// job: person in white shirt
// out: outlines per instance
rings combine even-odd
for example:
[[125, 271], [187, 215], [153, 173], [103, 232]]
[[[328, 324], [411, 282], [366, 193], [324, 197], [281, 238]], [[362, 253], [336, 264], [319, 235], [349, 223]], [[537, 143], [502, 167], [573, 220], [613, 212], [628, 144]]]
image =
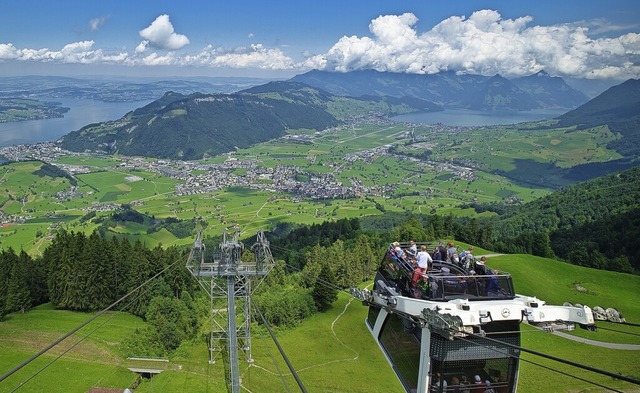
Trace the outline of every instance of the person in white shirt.
[[430, 255], [427, 251], [427, 247], [424, 245], [422, 245], [420, 250], [417, 254], [417, 264], [420, 269], [424, 272], [428, 271], [433, 262], [433, 261]]

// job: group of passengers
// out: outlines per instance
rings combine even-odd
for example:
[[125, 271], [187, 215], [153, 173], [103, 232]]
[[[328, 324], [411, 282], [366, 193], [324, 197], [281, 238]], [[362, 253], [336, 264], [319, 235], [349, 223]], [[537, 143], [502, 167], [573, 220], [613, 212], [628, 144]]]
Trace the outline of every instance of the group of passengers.
[[446, 286], [448, 292], [466, 293], [466, 284], [463, 276], [456, 276], [446, 266], [434, 271], [439, 278], [438, 282], [429, 279], [434, 261], [451, 263], [466, 272], [471, 276], [486, 276], [483, 285], [483, 295], [492, 296], [500, 291], [499, 281], [496, 276], [497, 271], [486, 268], [487, 257], [483, 256], [477, 259], [473, 256], [474, 246], [459, 253], [457, 248], [453, 242], [449, 242], [446, 246], [442, 241], [430, 253], [425, 245], [421, 245], [419, 251], [416, 242], [412, 239], [404, 250], [399, 242], [392, 243], [389, 252], [394, 261], [404, 266], [407, 271], [411, 272], [411, 281], [410, 285], [413, 297], [419, 298], [423, 295], [434, 297], [439, 297]]
[[455, 376], [451, 378], [450, 384], [448, 384], [446, 379], [443, 379], [439, 371], [433, 378], [431, 386], [431, 392], [438, 392], [477, 393], [497, 393], [508, 392], [509, 388], [508, 387], [506, 376], [501, 376], [490, 379], [483, 380], [480, 375], [476, 375], [470, 380], [465, 374], [459, 377]]

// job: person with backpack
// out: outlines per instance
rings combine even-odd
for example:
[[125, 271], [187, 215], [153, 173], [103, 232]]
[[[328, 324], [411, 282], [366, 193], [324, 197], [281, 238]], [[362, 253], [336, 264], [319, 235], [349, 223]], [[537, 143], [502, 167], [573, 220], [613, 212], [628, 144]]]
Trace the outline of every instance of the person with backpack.
[[449, 242], [448, 245], [448, 247], [446, 251], [446, 262], [453, 263], [454, 259], [454, 255], [458, 254], [457, 253], [457, 249], [455, 246], [454, 242]]
[[459, 256], [459, 266], [467, 271], [474, 267], [475, 258], [472, 254], [473, 250], [474, 252], [474, 247], [470, 246], [466, 251], [462, 251]]

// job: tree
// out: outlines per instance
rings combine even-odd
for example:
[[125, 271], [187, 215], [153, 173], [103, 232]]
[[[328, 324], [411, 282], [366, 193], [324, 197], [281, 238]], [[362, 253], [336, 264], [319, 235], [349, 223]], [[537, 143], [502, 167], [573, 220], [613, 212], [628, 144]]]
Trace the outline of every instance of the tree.
[[105, 241], [101, 238], [97, 232], [93, 232], [84, 244], [84, 246], [78, 267], [78, 273], [86, 278], [83, 289], [84, 299], [82, 306], [82, 310], [100, 310], [112, 303], [110, 282], [111, 274], [111, 257]]
[[152, 299], [147, 309], [145, 316], [146, 320], [156, 328], [160, 340], [163, 346], [168, 350], [175, 350], [185, 338], [192, 336], [195, 331], [196, 323], [192, 313], [183, 302], [179, 299], [159, 296]]
[[1, 321], [6, 312], [5, 309], [7, 293], [8, 286], [11, 269], [13, 263], [11, 260], [12, 255], [15, 256], [11, 248], [8, 250], [2, 250], [0, 253], [0, 319]]
[[[148, 258], [148, 251], [138, 239], [134, 245], [128, 258], [130, 264], [130, 268], [127, 273], [127, 281], [130, 286], [129, 291], [143, 284], [153, 272], [151, 270]], [[152, 297], [151, 293], [152, 287], [148, 288], [142, 288], [134, 297], [128, 306], [127, 311], [139, 316], [145, 316], [146, 308]], [[153, 288], [157, 285], [154, 279]], [[167, 285], [167, 289], [170, 293], [170, 290]]]
[[415, 216], [411, 215], [406, 221], [397, 227], [393, 230], [393, 234], [394, 238], [398, 241], [407, 241], [411, 240], [420, 241], [424, 241], [431, 240], [427, 238], [427, 234], [423, 225]]
[[[308, 288], [313, 287], [320, 273], [323, 262], [327, 257], [327, 253], [325, 248], [319, 245], [315, 245], [305, 253], [305, 264], [302, 271], [301, 284], [302, 285]], [[273, 274], [273, 271], [269, 274]]]
[[29, 285], [33, 306], [45, 303], [49, 301], [46, 278], [46, 267], [43, 258], [32, 259], [26, 254], [24, 255], [28, 258], [30, 269]]
[[84, 298], [85, 296], [85, 287], [87, 278], [85, 275], [88, 270], [80, 268], [81, 262], [81, 254], [87, 237], [81, 232], [75, 233], [71, 232], [65, 240], [64, 249], [63, 248], [60, 264], [60, 273], [58, 276], [62, 289], [60, 302], [57, 306], [63, 308], [74, 310], [86, 310]]
[[250, 263], [255, 262], [255, 254], [249, 249], [244, 249], [244, 250], [241, 256], [241, 262]]
[[356, 238], [352, 253], [355, 259], [356, 268], [359, 274], [354, 278], [358, 283], [372, 278], [372, 270], [376, 267], [375, 255], [372, 248], [372, 243], [369, 236], [363, 235], [361, 234]]
[[5, 309], [6, 311], [11, 312], [19, 311], [23, 313], [32, 306], [31, 295], [29, 289], [29, 266], [28, 259], [30, 259], [26, 253], [22, 250], [21, 257], [12, 258], [13, 262], [11, 267], [7, 289]]
[[332, 304], [337, 298], [338, 292], [335, 286], [335, 278], [330, 268], [327, 263], [323, 264], [323, 265], [314, 287], [312, 295], [317, 309], [322, 312], [329, 310]]

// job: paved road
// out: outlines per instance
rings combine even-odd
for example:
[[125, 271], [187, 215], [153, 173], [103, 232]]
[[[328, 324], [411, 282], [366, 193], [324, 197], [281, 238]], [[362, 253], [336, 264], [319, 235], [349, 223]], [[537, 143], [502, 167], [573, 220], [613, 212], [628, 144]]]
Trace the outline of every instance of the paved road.
[[613, 349], [626, 350], [640, 350], [640, 345], [632, 344], [622, 344], [602, 342], [575, 336], [561, 332], [555, 332], [552, 333], [564, 338], [579, 342], [590, 345], [607, 348]]

